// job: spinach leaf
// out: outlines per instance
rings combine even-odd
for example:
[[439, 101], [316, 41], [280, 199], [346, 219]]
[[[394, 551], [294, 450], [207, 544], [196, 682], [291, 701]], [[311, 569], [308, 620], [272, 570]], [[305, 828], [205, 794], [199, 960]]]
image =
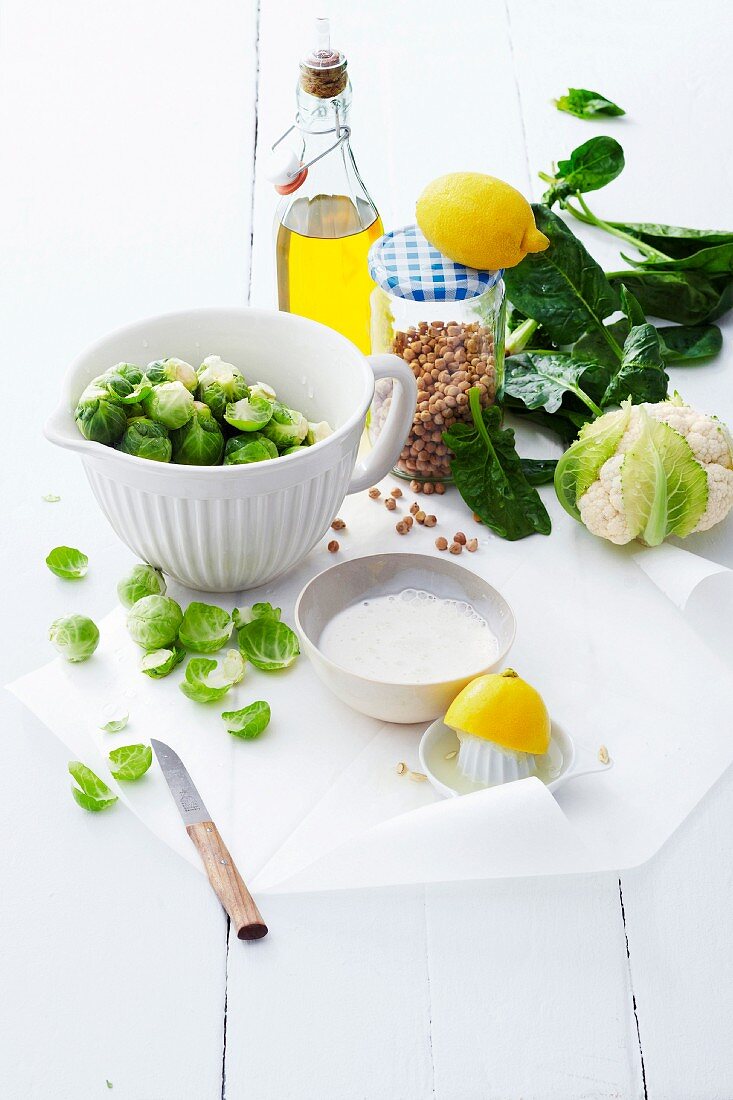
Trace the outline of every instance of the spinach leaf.
[[681, 362], [692, 361], [716, 355], [722, 349], [722, 332], [716, 325], [681, 326], [665, 326], [658, 329], [664, 358], [671, 362]]
[[624, 259], [636, 267], [657, 270], [683, 271], [690, 270], [701, 271], [711, 275], [733, 275], [733, 242], [703, 248], [688, 256], [674, 259], [663, 260], [649, 259], [639, 261], [622, 254]]
[[601, 94], [591, 90], [579, 88], [569, 88], [567, 93], [555, 100], [555, 106], [560, 110], [582, 119], [590, 119], [602, 116], [606, 117], [621, 116], [625, 114], [624, 110]]
[[601, 401], [602, 406], [618, 405], [627, 398], [631, 398], [633, 404], [662, 401], [666, 397], [669, 380], [664, 368], [661, 352], [659, 335], [653, 325], [645, 324], [632, 326], [624, 345], [623, 359], [620, 367], [610, 381]]
[[622, 171], [625, 163], [623, 149], [615, 139], [605, 136], [597, 136], [582, 144], [572, 151], [567, 159], [558, 160], [556, 177], [548, 177], [541, 173], [541, 178], [552, 182], [552, 187], [545, 197], [545, 201], [551, 206], [555, 200], [600, 189], [616, 178]]
[[550, 239], [550, 245], [544, 252], [527, 255], [519, 265], [506, 271], [505, 276], [508, 297], [524, 314], [542, 323], [554, 344], [571, 344], [588, 331], [598, 330], [619, 362], [622, 356], [621, 349], [603, 325], [603, 320], [619, 308], [619, 299], [616, 291], [609, 283], [601, 268], [562, 220], [542, 204], [532, 204], [537, 228]]
[[[618, 364], [618, 359], [614, 353], [610, 351], [608, 343], [604, 336], [595, 329], [581, 336], [571, 347], [571, 353], [573, 357], [586, 363], [593, 362], [615, 368]], [[616, 343], [622, 348], [630, 329], [630, 323], [625, 317], [606, 326]]]
[[500, 428], [501, 413], [497, 407], [481, 410], [479, 390], [473, 387], [469, 392], [469, 402], [474, 424], [456, 423], [442, 435], [444, 440], [453, 453], [451, 472], [458, 491], [470, 509], [479, 516], [485, 525], [501, 537], [513, 541], [535, 533], [549, 534], [551, 530], [550, 518], [536, 489], [527, 481], [514, 446], [514, 431]]
[[575, 359], [568, 354], [545, 352], [531, 352], [508, 358], [505, 363], [504, 392], [521, 400], [528, 409], [544, 408], [550, 414], [558, 410], [566, 393], [572, 392], [587, 406], [594, 415], [601, 415], [602, 410], [591, 400], [580, 386], [579, 381], [589, 364]]
[[563, 444], [568, 445], [574, 441], [577, 436], [579, 430], [591, 417], [588, 412], [578, 412], [574, 410], [562, 407], [553, 414], [549, 414], [542, 408], [530, 410], [519, 400], [507, 395], [504, 401], [505, 411], [517, 417], [520, 422], [533, 424], [556, 435]]
[[707, 246], [733, 243], [733, 231], [695, 229], [659, 223], [628, 223], [617, 221], [608, 221], [608, 225], [641, 240], [642, 242], [660, 250], [672, 258], [678, 258], [690, 255]]
[[642, 325], [646, 323], [646, 317], [638, 301], [623, 283], [620, 288], [620, 294], [621, 308], [625, 315], [630, 326]]
[[530, 485], [539, 485], [552, 483], [554, 479], [554, 472], [557, 465], [557, 459], [530, 459], [520, 458], [521, 469]]
[[612, 287], [618, 287], [623, 283], [638, 299], [645, 314], [688, 325], [695, 325], [716, 319], [733, 304], [733, 285], [728, 278], [711, 278], [700, 272], [658, 271], [644, 269], [608, 273], [608, 280]]

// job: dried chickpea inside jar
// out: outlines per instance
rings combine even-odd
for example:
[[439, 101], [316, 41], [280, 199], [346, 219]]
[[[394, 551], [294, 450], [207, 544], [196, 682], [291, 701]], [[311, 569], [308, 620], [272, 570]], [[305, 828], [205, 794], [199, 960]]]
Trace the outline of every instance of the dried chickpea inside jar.
[[[370, 273], [376, 285], [371, 297], [371, 352], [394, 352], [410, 365], [419, 387], [412, 427], [393, 473], [424, 485], [450, 481], [450, 453], [442, 433], [457, 421], [471, 422], [467, 390], [478, 387], [483, 407], [495, 403], [503, 381], [504, 291], [502, 272], [478, 271], [453, 262], [432, 247], [415, 225], [383, 235], [372, 247], [369, 254]], [[392, 381], [384, 379], [377, 381], [369, 426], [370, 438], [375, 442], [388, 415], [392, 393]]]

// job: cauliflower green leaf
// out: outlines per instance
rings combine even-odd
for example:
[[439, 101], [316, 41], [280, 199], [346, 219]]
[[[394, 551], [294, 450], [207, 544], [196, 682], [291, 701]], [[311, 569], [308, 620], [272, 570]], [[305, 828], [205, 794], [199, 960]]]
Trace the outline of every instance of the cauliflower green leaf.
[[558, 500], [566, 511], [577, 520], [582, 520], [576, 503], [596, 479], [603, 464], [615, 453], [619, 443], [628, 426], [631, 415], [631, 403], [625, 403], [621, 409], [607, 413], [596, 420], [588, 423], [581, 429], [578, 439], [561, 457], [555, 470], [554, 484]]

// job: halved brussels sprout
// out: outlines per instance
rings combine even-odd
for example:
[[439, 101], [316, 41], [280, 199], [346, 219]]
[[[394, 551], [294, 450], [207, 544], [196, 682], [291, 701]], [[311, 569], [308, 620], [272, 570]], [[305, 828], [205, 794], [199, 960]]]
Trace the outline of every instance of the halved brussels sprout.
[[171, 435], [173, 450], [173, 461], [178, 464], [197, 465], [216, 465], [220, 463], [224, 447], [224, 438], [218, 423], [207, 405], [199, 401], [194, 401], [194, 413], [188, 423], [173, 431]]
[[198, 382], [196, 371], [189, 363], [177, 358], [168, 358], [150, 363], [145, 372], [152, 386], [157, 386], [166, 382], [180, 381], [191, 393], [195, 392]]
[[80, 614], [72, 614], [55, 620], [51, 625], [49, 632], [50, 641], [67, 660], [73, 663], [77, 663], [87, 660], [95, 651], [99, 642], [99, 631], [95, 623], [89, 618]]
[[224, 465], [245, 464], [263, 461], [278, 457], [277, 448], [270, 440], [258, 433], [248, 435], [231, 437], [226, 443]]
[[177, 640], [178, 633], [183, 617], [183, 613], [178, 603], [171, 598], [163, 595], [149, 595], [135, 602], [128, 614], [127, 621], [128, 631], [135, 642], [142, 648], [149, 651], [169, 647]]
[[150, 418], [170, 429], [180, 428], [191, 419], [194, 411], [194, 399], [192, 394], [181, 381], [164, 382], [154, 387], [148, 397], [142, 402], [146, 415]]
[[153, 566], [146, 564], [139, 564], [134, 566], [127, 576], [120, 580], [117, 586], [118, 597], [123, 606], [128, 609], [141, 599], [150, 595], [164, 595], [166, 591], [166, 583], [161, 572]]
[[273, 402], [276, 400], [276, 391], [270, 386], [263, 382], [258, 382], [249, 390], [252, 397], [261, 397]]
[[[88, 440], [110, 445], [116, 444], [122, 437], [127, 425], [127, 420], [124, 407], [109, 398], [104, 390], [96, 390], [90, 386], [82, 395], [75, 411], [75, 421], [82, 435]], [[96, 392], [100, 396], [90, 396]]]
[[298, 444], [293, 446], [284, 448], [279, 453], [283, 456], [304, 451], [307, 451], [311, 448], [305, 444]]
[[248, 396], [249, 390], [244, 377], [237, 367], [224, 361], [219, 356], [213, 355], [204, 359], [197, 373], [198, 379], [197, 398], [210, 408], [216, 418], [222, 420], [228, 403], [236, 402]]
[[310, 446], [327, 438], [334, 432], [326, 420], [317, 423], [313, 422], [308, 422], [305, 442]]
[[118, 446], [119, 450], [134, 456], [154, 461], [170, 462], [172, 453], [172, 444], [167, 431], [163, 425], [143, 416], [134, 418], [128, 421], [126, 429]]
[[268, 422], [273, 414], [274, 404], [266, 398], [249, 396], [234, 403], [228, 403], [225, 408], [224, 419], [233, 427], [241, 431], [249, 432], [261, 430]]
[[299, 444], [305, 439], [308, 429], [308, 423], [304, 415], [296, 410], [291, 409], [277, 401], [273, 405], [271, 418], [262, 430], [264, 434], [280, 448], [290, 447]]
[[186, 650], [179, 642], [175, 642], [171, 647], [155, 650], [145, 654], [142, 659], [140, 667], [142, 672], [152, 678], [164, 678], [186, 658]]

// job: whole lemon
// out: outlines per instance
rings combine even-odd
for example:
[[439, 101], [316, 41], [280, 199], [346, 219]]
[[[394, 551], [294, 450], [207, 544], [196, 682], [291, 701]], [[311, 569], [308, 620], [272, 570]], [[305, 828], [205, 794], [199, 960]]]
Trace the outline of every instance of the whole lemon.
[[486, 674], [473, 679], [456, 697], [445, 715], [444, 722], [449, 727], [493, 742], [507, 749], [538, 755], [546, 753], [550, 743], [551, 724], [549, 714], [540, 693], [509, 668], [498, 674]]
[[549, 244], [548, 238], [536, 228], [531, 207], [519, 191], [501, 180], [481, 173], [461, 172], [439, 177], [426, 186], [416, 203], [416, 220], [421, 231], [432, 245], [453, 261], [478, 270], [493, 270], [517, 266], [527, 253], [543, 251]]

